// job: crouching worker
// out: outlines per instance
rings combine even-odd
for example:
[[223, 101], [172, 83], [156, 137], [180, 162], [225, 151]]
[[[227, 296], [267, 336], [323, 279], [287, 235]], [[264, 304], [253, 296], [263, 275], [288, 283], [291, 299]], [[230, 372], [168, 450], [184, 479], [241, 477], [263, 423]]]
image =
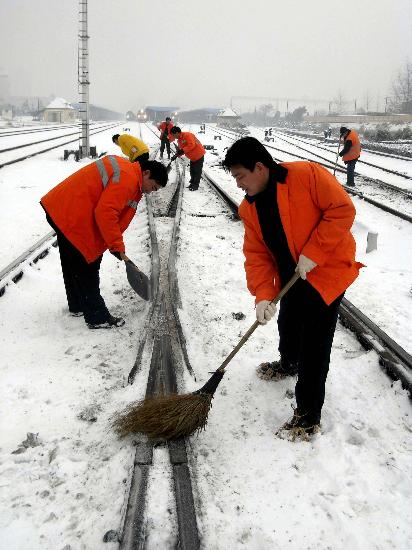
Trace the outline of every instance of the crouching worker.
[[122, 152], [129, 158], [130, 162], [138, 162], [142, 164], [149, 160], [149, 148], [146, 143], [139, 139], [135, 137], [128, 134], [116, 134], [112, 136], [112, 141], [121, 148]]
[[280, 359], [259, 365], [258, 375], [267, 380], [277, 380], [289, 376], [298, 376], [295, 391], [297, 405], [292, 419], [283, 426], [281, 430], [291, 430], [290, 434], [304, 439], [319, 429], [332, 343], [336, 326], [339, 306], [346, 288], [357, 278], [361, 264], [355, 261], [355, 242], [350, 231], [355, 215], [355, 209], [349, 196], [335, 178], [326, 169], [313, 162], [294, 162], [277, 164], [262, 144], [253, 137], [245, 137], [234, 143], [229, 149], [223, 162], [246, 195], [239, 208], [245, 231], [244, 242], [245, 268], [248, 288], [256, 300], [256, 317], [261, 324], [265, 324], [274, 316], [275, 307], [269, 304], [297, 271], [301, 277], [281, 300], [278, 321]]
[[123, 326], [124, 320], [111, 315], [100, 293], [99, 278], [99, 271], [103, 253], [107, 249], [119, 260], [125, 260], [125, 248], [122, 236], [133, 218], [142, 195], [157, 191], [166, 185], [168, 176], [165, 168], [160, 162], [148, 161], [142, 169], [139, 163], [131, 163], [123, 158], [111, 155], [102, 158], [80, 169], [55, 187], [39, 201], [46, 212], [46, 219], [56, 232], [69, 311], [74, 316], [84, 315], [84, 320], [90, 329], [109, 328]]
[[190, 159], [190, 183], [188, 187], [190, 191], [194, 191], [198, 190], [201, 177], [204, 160], [205, 150], [203, 146], [193, 133], [189, 132], [182, 132], [180, 128], [175, 125], [171, 130], [171, 135], [173, 138], [178, 140], [178, 150], [171, 160], [173, 161], [184, 154], [188, 158]]

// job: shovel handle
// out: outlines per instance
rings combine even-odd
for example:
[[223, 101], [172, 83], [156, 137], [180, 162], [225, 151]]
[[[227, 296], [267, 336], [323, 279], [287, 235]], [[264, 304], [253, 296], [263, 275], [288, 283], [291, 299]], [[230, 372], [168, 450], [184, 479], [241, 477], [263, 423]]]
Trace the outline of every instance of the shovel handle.
[[[224, 372], [226, 366], [237, 353], [245, 343], [260, 324], [257, 320], [253, 324], [243, 336], [237, 345], [227, 357], [217, 370], [217, 371]], [[296, 272], [288, 282], [281, 290], [277, 296], [271, 301], [271, 305], [276, 305], [283, 297], [299, 278], [301, 276]]]
[[336, 169], [339, 157], [339, 152], [341, 141], [341, 137], [339, 137], [339, 139], [337, 151], [335, 163], [334, 168], [333, 175], [335, 176]]

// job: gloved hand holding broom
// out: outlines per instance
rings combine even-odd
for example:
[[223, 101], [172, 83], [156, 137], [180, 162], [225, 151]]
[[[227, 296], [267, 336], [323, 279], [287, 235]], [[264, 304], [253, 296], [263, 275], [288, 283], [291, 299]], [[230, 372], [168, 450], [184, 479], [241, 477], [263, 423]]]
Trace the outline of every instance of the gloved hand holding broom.
[[256, 308], [256, 318], [259, 323], [263, 325], [267, 324], [268, 321], [272, 319], [275, 314], [276, 310], [276, 305], [268, 300], [262, 300], [257, 303]]

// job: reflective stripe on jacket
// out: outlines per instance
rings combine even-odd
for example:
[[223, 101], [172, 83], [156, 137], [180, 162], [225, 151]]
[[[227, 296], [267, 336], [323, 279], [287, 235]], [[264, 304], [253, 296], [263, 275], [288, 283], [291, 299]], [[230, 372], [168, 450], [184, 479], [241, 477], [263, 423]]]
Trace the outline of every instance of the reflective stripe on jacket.
[[196, 161], [205, 155], [205, 150], [203, 146], [193, 133], [189, 132], [181, 132], [181, 133], [178, 139], [178, 147], [183, 150], [185, 155], [192, 161]]
[[356, 131], [350, 130], [349, 134], [346, 137], [344, 141], [350, 140], [353, 143], [349, 151], [343, 155], [342, 159], [346, 162], [359, 158], [361, 150], [360, 140]]
[[139, 163], [131, 163], [127, 160], [118, 156], [110, 155], [91, 163], [70, 176], [47, 193], [40, 202], [53, 221], [66, 237], [82, 254], [89, 263], [93, 262], [106, 250], [121, 252], [125, 251], [122, 235], [130, 223], [136, 211], [136, 207], [142, 197], [142, 173]]
[[[303, 254], [318, 264], [307, 276], [307, 280], [320, 294], [325, 302], [329, 304], [345, 291], [357, 277], [362, 264], [355, 261], [355, 242], [350, 230], [355, 217], [355, 208], [349, 196], [335, 178], [325, 169], [316, 163], [302, 162], [281, 163], [288, 171], [285, 182], [277, 184], [277, 199], [281, 221], [293, 259], [297, 263], [300, 254]], [[271, 300], [280, 292], [280, 283], [275, 259], [264, 241], [255, 204], [244, 199], [239, 208], [239, 215], [243, 221], [245, 230], [243, 251], [246, 259], [245, 268], [248, 288], [258, 302], [264, 299]]]
[[133, 162], [135, 158], [145, 153], [149, 153], [149, 147], [141, 140], [135, 137], [128, 134], [121, 134], [118, 139], [118, 144], [124, 154], [128, 157], [131, 162]]

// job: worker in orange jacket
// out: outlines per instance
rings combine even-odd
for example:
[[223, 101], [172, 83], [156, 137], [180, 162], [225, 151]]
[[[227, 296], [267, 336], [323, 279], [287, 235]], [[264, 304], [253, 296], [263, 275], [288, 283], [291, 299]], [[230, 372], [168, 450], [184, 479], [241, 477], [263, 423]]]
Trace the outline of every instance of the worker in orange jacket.
[[180, 127], [174, 126], [171, 131], [171, 133], [173, 140], [177, 139], [178, 143], [178, 149], [172, 159], [172, 161], [184, 154], [186, 156], [190, 159], [190, 183], [188, 187], [190, 191], [194, 191], [198, 190], [201, 177], [204, 160], [205, 150], [202, 144], [192, 132], [182, 132]]
[[118, 327], [124, 325], [124, 320], [110, 314], [100, 293], [99, 280], [99, 271], [103, 253], [108, 249], [119, 261], [127, 259], [122, 235], [135, 215], [138, 204], [144, 193], [148, 194], [165, 186], [168, 178], [166, 169], [161, 163], [154, 161], [147, 161], [142, 169], [139, 163], [132, 163], [121, 157], [111, 155], [102, 158], [80, 169], [48, 192], [40, 202], [46, 213], [47, 220], [57, 234], [62, 270], [70, 315], [83, 317], [89, 329]]
[[170, 134], [173, 124], [170, 117], [166, 117], [165, 121], [163, 121], [157, 126], [160, 131], [160, 138], [161, 142], [160, 151], [160, 157], [162, 160], [165, 147], [167, 151], [168, 159], [170, 159], [170, 148], [171, 134]]
[[355, 215], [355, 208], [350, 198], [339, 183], [326, 169], [313, 162], [296, 162], [277, 164], [263, 145], [256, 138], [246, 137], [234, 143], [228, 150], [223, 164], [231, 172], [239, 187], [247, 193], [239, 208], [239, 214], [245, 226], [244, 247], [246, 279], [249, 290], [256, 299], [256, 319], [264, 325], [274, 316], [276, 309], [271, 302], [296, 271], [301, 277], [281, 300], [278, 320], [280, 360], [260, 364], [258, 374], [261, 378], [274, 380], [298, 374], [295, 393], [297, 406], [293, 418], [283, 426], [283, 430], [293, 430], [293, 434], [305, 438], [319, 430], [331, 349], [337, 320], [339, 306], [346, 288], [357, 278], [361, 264], [355, 261], [355, 243], [350, 231]]
[[347, 167], [347, 186], [351, 187], [355, 187], [354, 178], [355, 166], [361, 152], [361, 147], [359, 137], [356, 131], [341, 126], [340, 131], [340, 139], [344, 141], [344, 146], [339, 153]]

